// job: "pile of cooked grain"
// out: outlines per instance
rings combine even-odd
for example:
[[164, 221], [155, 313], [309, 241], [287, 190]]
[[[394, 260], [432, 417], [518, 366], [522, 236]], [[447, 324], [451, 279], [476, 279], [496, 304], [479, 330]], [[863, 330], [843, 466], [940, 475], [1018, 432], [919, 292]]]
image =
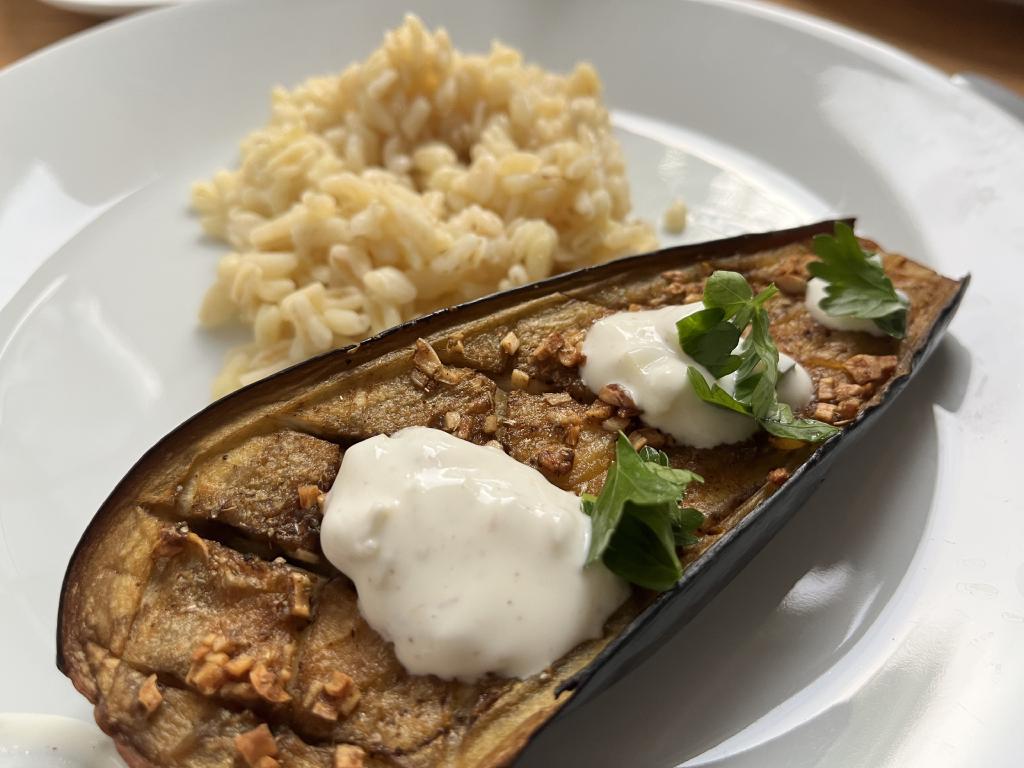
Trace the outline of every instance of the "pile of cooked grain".
[[231, 245], [201, 306], [201, 322], [214, 326], [237, 318], [252, 327], [253, 341], [231, 353], [213, 388], [218, 396], [315, 354], [353, 342], [422, 313], [568, 270], [657, 246], [651, 226], [628, 218], [631, 203], [621, 150], [612, 132], [596, 71], [584, 62], [564, 77], [524, 63], [519, 52], [495, 42], [488, 55], [466, 55], [455, 50], [443, 28], [432, 33], [411, 15], [370, 57], [335, 76], [310, 79], [293, 91], [275, 90], [271, 122], [241, 142], [241, 167], [195, 185], [192, 199], [207, 232]]

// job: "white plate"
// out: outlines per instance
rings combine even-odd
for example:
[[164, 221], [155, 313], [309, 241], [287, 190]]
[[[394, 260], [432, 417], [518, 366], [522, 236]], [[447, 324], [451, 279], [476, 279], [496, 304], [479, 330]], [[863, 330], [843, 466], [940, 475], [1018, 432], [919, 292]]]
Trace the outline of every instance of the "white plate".
[[[623, 130], [637, 206], [652, 218], [678, 190], [698, 209], [693, 236], [814, 219], [836, 210], [861, 216], [861, 230], [952, 275], [973, 271], [974, 282], [950, 335], [920, 378], [823, 486], [809, 505], [697, 619], [635, 673], [537, 744], [533, 765], [897, 766], [1018, 766], [1024, 741], [1018, 720], [1024, 683], [1024, 531], [1017, 452], [1024, 425], [1020, 402], [1024, 232], [1024, 130], [1008, 116], [910, 58], [856, 34], [788, 12], [726, 2], [562, 3], [439, 0], [414, 4], [429, 23], [446, 25], [460, 48], [480, 50], [497, 34], [546, 66], [565, 69], [580, 57], [596, 62]], [[269, 87], [337, 69], [374, 48], [384, 28], [399, 23], [406, 3], [388, 0], [366, 5], [231, 0], [187, 5], [114, 24], [38, 55], [0, 75], [0, 237], [0, 667], [0, 711], [49, 713], [90, 720], [89, 708], [53, 667], [56, 602], [66, 560], [94, 509], [144, 448], [204, 403], [226, 341], [197, 331], [194, 319], [201, 290], [211, 278], [220, 246], [202, 240], [186, 206], [188, 183], [234, 160], [237, 139], [266, 119]]]
[[40, 0], [47, 4], [65, 10], [101, 16], [111, 16], [125, 14], [139, 10], [185, 2], [190, 0]]

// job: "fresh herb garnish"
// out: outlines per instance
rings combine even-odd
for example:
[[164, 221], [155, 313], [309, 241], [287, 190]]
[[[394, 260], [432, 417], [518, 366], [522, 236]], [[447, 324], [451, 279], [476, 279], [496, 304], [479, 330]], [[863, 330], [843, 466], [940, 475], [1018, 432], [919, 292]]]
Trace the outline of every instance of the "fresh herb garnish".
[[629, 582], [656, 591], [664, 591], [675, 585], [683, 572], [675, 549], [696, 542], [695, 532], [703, 522], [703, 515], [695, 509], [681, 507], [680, 502], [690, 481], [704, 482], [700, 476], [687, 470], [672, 468], [665, 453], [646, 446], [638, 453], [621, 431], [616, 442], [616, 458], [610, 467], [599, 496], [583, 495], [582, 500], [583, 511], [592, 519], [592, 532], [587, 564], [602, 561], [612, 571]]
[[[772, 285], [755, 295], [744, 277], [737, 272], [717, 271], [707, 280], [704, 296], [705, 308], [680, 320], [677, 327], [681, 347], [717, 379], [734, 372], [736, 377], [733, 395], [716, 383], [709, 384], [700, 371], [691, 365], [688, 369], [688, 378], [696, 394], [705, 402], [754, 418], [760, 426], [773, 435], [810, 442], [820, 442], [837, 433], [838, 429], [820, 421], [796, 417], [789, 406], [778, 401], [777, 394], [779, 353], [769, 332], [769, 320], [764, 304], [777, 294], [777, 289]], [[751, 331], [736, 353], [740, 337], [748, 325]]]
[[743, 362], [742, 357], [733, 353], [740, 339], [741, 332], [751, 321], [751, 316], [778, 292], [773, 284], [755, 296], [745, 278], [737, 272], [718, 271], [707, 281], [704, 297], [705, 308], [682, 319], [676, 325], [681, 348], [704, 367], [717, 379], [738, 370]]
[[827, 282], [826, 295], [818, 304], [827, 314], [837, 317], [852, 317], [871, 320], [881, 331], [899, 340], [906, 335], [907, 303], [900, 297], [879, 263], [871, 258], [861, 247], [850, 227], [842, 222], [836, 222], [834, 236], [824, 234], [813, 237], [813, 250], [821, 260], [807, 264], [810, 274]]

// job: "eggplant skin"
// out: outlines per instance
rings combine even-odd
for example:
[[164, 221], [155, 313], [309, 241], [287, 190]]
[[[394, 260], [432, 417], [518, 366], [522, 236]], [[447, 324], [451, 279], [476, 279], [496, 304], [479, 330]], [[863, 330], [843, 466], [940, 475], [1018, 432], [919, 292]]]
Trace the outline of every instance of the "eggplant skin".
[[[57, 664], [94, 706], [97, 720], [131, 766], [304, 766], [493, 767], [511, 764], [560, 711], [665, 638], [664, 615], [688, 618], [786, 519], [785, 508], [806, 496], [841, 447], [882, 411], [933, 347], [967, 287], [899, 255], [883, 253], [886, 271], [912, 301], [907, 336], [903, 341], [824, 329], [808, 318], [802, 295], [812, 235], [832, 231], [834, 222], [671, 249], [582, 270], [433, 314], [349, 348], [328, 353], [236, 392], [196, 415], [149, 450], [111, 493], [84, 533], [66, 571], [58, 619]], [[410, 425], [438, 426], [479, 444], [497, 441], [513, 458], [536, 467], [553, 483], [576, 492], [599, 492], [612, 457], [614, 428], [624, 424], [633, 437], [661, 445], [666, 437], [596, 399], [578, 378], [579, 344], [589, 325], [611, 312], [699, 300], [705, 278], [718, 268], [740, 270], [756, 289], [775, 281], [783, 292], [768, 305], [777, 346], [809, 369], [818, 396], [806, 412], [827, 417], [844, 431], [821, 447], [785, 444], [761, 434], [743, 444], [702, 450], [664, 444], [673, 465], [698, 471], [707, 481], [692, 487], [687, 501], [706, 513], [699, 543], [681, 553], [691, 566], [677, 588], [657, 596], [636, 589], [596, 640], [583, 643], [541, 675], [522, 681], [489, 677], [472, 684], [407, 674], [389, 646], [360, 617], [352, 584], [324, 559], [319, 549], [320, 506], [349, 444]]]

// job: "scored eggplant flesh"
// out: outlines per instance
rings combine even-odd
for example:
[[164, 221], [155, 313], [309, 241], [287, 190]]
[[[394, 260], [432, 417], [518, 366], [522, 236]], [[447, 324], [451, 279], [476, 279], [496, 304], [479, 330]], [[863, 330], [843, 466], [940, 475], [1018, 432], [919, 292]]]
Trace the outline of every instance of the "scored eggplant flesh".
[[805, 412], [845, 428], [885, 400], [894, 382], [907, 375], [955, 307], [964, 286], [900, 255], [882, 254], [886, 272], [911, 301], [907, 337], [901, 340], [826, 329], [812, 321], [802, 302], [812, 234], [832, 231], [830, 222], [792, 230], [671, 249], [566, 275], [414, 321], [353, 348], [329, 353], [244, 389], [213, 405], [166, 437], [133, 468], [94, 517], [69, 564], [62, 593], [58, 632], [58, 665], [96, 706], [96, 719], [132, 766], [497, 766], [511, 763], [536, 731], [574, 695], [568, 688], [594, 670], [594, 660], [643, 615], [655, 596], [637, 589], [608, 622], [602, 638], [582, 644], [544, 673], [523, 681], [487, 677], [473, 684], [408, 674], [358, 611], [353, 585], [324, 559], [318, 547], [321, 507], [348, 444], [415, 424], [441, 428], [480, 445], [496, 441], [512, 458], [535, 467], [556, 485], [577, 492], [599, 492], [612, 457], [617, 429], [666, 451], [673, 465], [697, 471], [706, 482], [691, 484], [685, 501], [707, 515], [698, 543], [682, 552], [685, 563], [699, 558], [809, 459], [816, 448], [759, 434], [744, 443], [700, 450], [675, 445], [640, 422], [635, 412], [596, 400], [579, 379], [580, 344], [589, 325], [610, 313], [700, 300], [703, 282], [716, 268], [740, 271], [756, 291], [775, 281], [782, 293], [767, 305], [777, 347], [808, 369], [817, 395]]

